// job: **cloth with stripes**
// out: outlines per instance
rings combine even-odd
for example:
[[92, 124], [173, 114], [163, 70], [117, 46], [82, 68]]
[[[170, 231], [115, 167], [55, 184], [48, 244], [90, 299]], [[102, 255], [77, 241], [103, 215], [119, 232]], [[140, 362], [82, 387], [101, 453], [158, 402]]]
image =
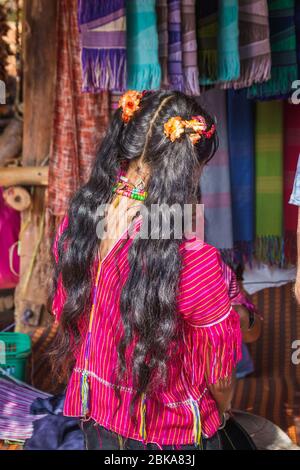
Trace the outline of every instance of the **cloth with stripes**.
[[[169, 359], [167, 364], [169, 380], [165, 389], [156, 391], [149, 395], [142, 404], [145, 408], [145, 422], [147, 441], [162, 445], [175, 444], [186, 444], [195, 442], [195, 416], [200, 415], [203, 435], [210, 437], [215, 434], [220, 424], [220, 419], [216, 403], [208, 389], [208, 385], [230, 375], [241, 356], [241, 334], [238, 314], [233, 310], [231, 303], [244, 302], [232, 271], [228, 282], [228, 271], [215, 248], [197, 239], [181, 243], [180, 250], [182, 260], [177, 301], [179, 318], [183, 320], [181, 337], [176, 346], [176, 360], [173, 359], [174, 347], [170, 349]], [[90, 352], [88, 370], [84, 370], [88, 322], [88, 316], [82, 318], [79, 325], [82, 337], [80, 347], [74, 351], [76, 363], [68, 385], [64, 413], [69, 416], [82, 416], [81, 385], [82, 372], [88, 375], [90, 393], [89, 402], [89, 415], [101, 425], [125, 437], [142, 440], [139, 432], [142, 416], [137, 414], [137, 424], [130, 417], [129, 408], [133, 390], [131, 377], [117, 386], [113, 372], [118, 364], [117, 346], [123, 334], [123, 327], [120, 318], [119, 300], [122, 286], [128, 276], [129, 268], [127, 257], [132, 241], [132, 236], [126, 239], [120, 238], [101, 262], [100, 277], [96, 294], [96, 310], [89, 346]], [[58, 281], [57, 291], [53, 303], [53, 312], [59, 322], [66, 296], [61, 277]], [[58, 230], [54, 247], [54, 253], [57, 261], [57, 243], [68, 222], [65, 218]], [[126, 358], [130, 361], [135, 343], [135, 341], [129, 346]], [[133, 234], [141, 228], [141, 219], [136, 219]], [[115, 391], [116, 386], [121, 397], [120, 407]], [[205, 373], [206, 364], [210, 365]]]

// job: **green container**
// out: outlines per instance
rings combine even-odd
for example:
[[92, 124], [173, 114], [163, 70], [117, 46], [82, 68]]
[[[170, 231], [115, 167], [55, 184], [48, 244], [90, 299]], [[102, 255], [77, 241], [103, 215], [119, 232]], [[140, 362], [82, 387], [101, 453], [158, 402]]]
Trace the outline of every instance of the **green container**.
[[31, 341], [29, 335], [21, 333], [0, 333], [0, 367], [8, 374], [20, 380], [24, 381], [25, 377], [27, 357], [31, 354]]

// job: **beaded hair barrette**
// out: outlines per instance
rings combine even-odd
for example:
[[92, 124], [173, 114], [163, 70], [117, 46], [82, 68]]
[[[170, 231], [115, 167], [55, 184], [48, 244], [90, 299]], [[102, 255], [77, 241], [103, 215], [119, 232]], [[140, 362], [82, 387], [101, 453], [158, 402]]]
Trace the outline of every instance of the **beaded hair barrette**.
[[[164, 134], [173, 142], [181, 137], [184, 133], [188, 134], [192, 144], [196, 144], [203, 136], [208, 139], [212, 137], [216, 130], [214, 123], [208, 131], [207, 128], [207, 124], [205, 118], [200, 115], [197, 116], [192, 116], [192, 120], [185, 120], [179, 116], [171, 117], [164, 125]], [[140, 107], [140, 103], [143, 97], [148, 92], [146, 91], [141, 92], [133, 90], [129, 90], [120, 97], [119, 106], [122, 110], [122, 120], [126, 123], [128, 123], [134, 114]]]

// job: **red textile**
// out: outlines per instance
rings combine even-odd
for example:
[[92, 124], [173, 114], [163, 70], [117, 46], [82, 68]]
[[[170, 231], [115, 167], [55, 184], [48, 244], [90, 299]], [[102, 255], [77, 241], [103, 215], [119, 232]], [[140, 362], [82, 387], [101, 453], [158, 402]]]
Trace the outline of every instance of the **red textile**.
[[109, 94], [106, 92], [95, 94], [82, 93], [82, 77], [81, 73], [79, 36], [77, 20], [77, 0], [61, 0], [59, 4], [58, 27], [58, 48], [56, 90], [52, 144], [49, 165], [49, 188], [48, 207], [54, 216], [62, 216], [66, 211], [70, 198], [79, 185], [87, 180], [90, 173], [91, 166], [94, 160], [97, 146], [104, 136], [109, 120]]

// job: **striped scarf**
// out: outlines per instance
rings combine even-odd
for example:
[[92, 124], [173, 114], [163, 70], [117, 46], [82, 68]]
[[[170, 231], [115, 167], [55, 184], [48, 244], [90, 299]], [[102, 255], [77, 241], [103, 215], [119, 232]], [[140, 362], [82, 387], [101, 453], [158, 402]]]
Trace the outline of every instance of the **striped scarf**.
[[218, 25], [218, 0], [212, 0], [208, 2], [204, 2], [201, 0], [197, 0], [196, 7], [197, 31], [198, 53], [198, 65], [199, 69], [200, 83], [205, 85], [216, 81], [217, 79], [218, 35], [217, 37]]
[[155, 0], [131, 0], [126, 2], [127, 22], [127, 56], [128, 72], [127, 85], [129, 89], [141, 90], [150, 89], [159, 89], [161, 80], [161, 72], [158, 54], [158, 36], [156, 22]]
[[292, 82], [297, 79], [297, 63], [296, 46], [295, 23], [295, 0], [268, 0], [269, 9], [270, 35], [272, 61], [271, 76], [270, 80], [263, 83], [252, 85], [248, 91], [248, 98], [270, 99], [288, 96], [291, 90]]
[[180, 0], [168, 0], [168, 70], [170, 87], [175, 90], [184, 91], [183, 61], [182, 54], [182, 28], [181, 19]]
[[242, 263], [251, 259], [252, 255], [254, 238], [254, 139], [253, 126], [254, 120], [253, 105], [252, 101], [247, 99], [246, 94], [246, 90], [240, 91], [229, 90], [227, 96], [228, 130], [229, 153], [230, 159], [230, 172], [233, 222], [233, 233], [236, 263]]
[[196, 26], [195, 7], [195, 0], [183, 0], [181, 5], [182, 27], [182, 42], [183, 64], [184, 84], [186, 93], [192, 95], [200, 95], [199, 82], [199, 76], [197, 54]]
[[78, 7], [78, 19], [80, 27], [82, 53], [81, 57], [82, 63], [83, 87], [83, 91], [94, 92], [105, 90], [118, 90], [122, 91], [126, 89], [126, 33], [125, 0], [112, 0], [108, 1], [88, 0], [79, 0]]
[[232, 83], [233, 88], [242, 88], [251, 86], [254, 83], [259, 83], [270, 79], [271, 73], [271, 50], [269, 34], [268, 5], [266, 0], [239, 0], [239, 43], [240, 65], [240, 78]]
[[300, 153], [300, 105], [295, 105], [285, 102], [284, 105], [284, 185], [284, 219], [285, 253], [285, 261], [296, 264], [297, 253], [296, 240], [298, 209], [295, 205], [289, 204], [289, 200], [292, 192], [294, 180], [296, 172], [298, 157]]
[[282, 151], [283, 139], [282, 102], [278, 101], [256, 102], [255, 156], [256, 164], [256, 229], [257, 245], [256, 254], [258, 259], [264, 262], [282, 264], [282, 246], [283, 196]]
[[239, 33], [238, 28], [238, 0], [223, 0], [208, 2], [203, 2], [199, 1], [197, 5], [198, 31], [198, 41], [199, 59], [200, 81], [201, 85], [206, 85], [218, 82], [226, 82], [237, 79], [240, 74], [239, 47], [238, 38]]
[[213, 89], [203, 93], [200, 97], [200, 103], [216, 117], [219, 140], [219, 147], [213, 159], [205, 167], [202, 175], [200, 184], [205, 213], [205, 237], [206, 241], [221, 250], [226, 261], [231, 262], [232, 260], [233, 237], [232, 230], [232, 216], [231, 203], [229, 159], [227, 126], [226, 101], [226, 92], [222, 90]]

